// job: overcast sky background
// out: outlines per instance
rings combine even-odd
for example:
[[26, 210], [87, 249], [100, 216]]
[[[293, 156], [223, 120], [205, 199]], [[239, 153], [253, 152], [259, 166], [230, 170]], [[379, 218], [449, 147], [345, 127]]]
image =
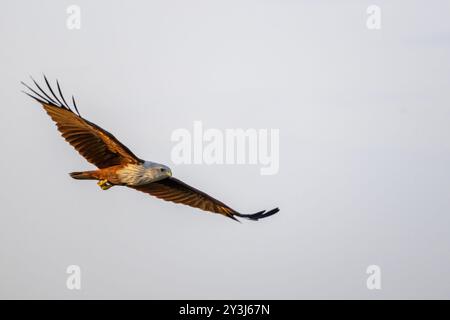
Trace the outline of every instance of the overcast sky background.
[[[0, 212], [0, 298], [130, 298], [161, 299], [450, 298], [450, 124], [450, 1], [269, 1], [3, 1], [0, 16], [1, 157]], [[104, 193], [93, 181], [74, 181], [66, 173], [93, 168], [62, 139], [39, 105], [21, 93], [20, 81], [31, 75], [40, 80], [43, 72], [52, 80], [58, 77], [67, 96], [75, 94], [81, 114], [111, 132], [140, 157], [170, 165], [175, 176], [211, 194], [244, 213], [280, 206], [280, 214], [264, 221], [237, 223], [217, 215], [162, 201], [125, 188], [113, 188]], [[201, 120], [206, 128], [280, 128], [280, 172], [274, 176], [261, 176], [257, 165], [172, 165], [170, 135], [176, 128], [192, 128], [194, 120]], [[73, 291], [66, 289], [66, 266], [79, 265], [82, 271], [82, 290]], [[375, 3], [382, 9], [381, 31], [366, 29], [366, 8]], [[381, 266], [382, 290], [366, 289], [366, 267], [373, 264]], [[66, 29], [66, 8], [72, 3], [81, 7], [81, 30]]]

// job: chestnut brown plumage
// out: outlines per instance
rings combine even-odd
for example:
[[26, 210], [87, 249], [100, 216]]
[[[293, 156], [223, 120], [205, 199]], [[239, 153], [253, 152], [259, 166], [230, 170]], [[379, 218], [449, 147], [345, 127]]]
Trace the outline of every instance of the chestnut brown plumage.
[[81, 116], [76, 105], [74, 97], [72, 96], [73, 109], [67, 104], [58, 81], [56, 81], [59, 97], [55, 93], [46, 77], [43, 77], [50, 93], [43, 90], [33, 78], [31, 78], [36, 87], [37, 91], [26, 84], [22, 83], [31, 93], [23, 92], [40, 103], [51, 118], [66, 141], [70, 144], [88, 161], [100, 169], [91, 171], [75, 172], [69, 174], [75, 179], [99, 180], [99, 185], [104, 191], [115, 185], [126, 186], [164, 200], [186, 205], [226, 216], [235, 220], [239, 217], [256, 220], [268, 217], [278, 212], [278, 208], [267, 211], [261, 211], [254, 214], [242, 214], [231, 208], [220, 201], [197, 189], [173, 177], [170, 169], [166, 166], [138, 158], [124, 145], [110, 133]]

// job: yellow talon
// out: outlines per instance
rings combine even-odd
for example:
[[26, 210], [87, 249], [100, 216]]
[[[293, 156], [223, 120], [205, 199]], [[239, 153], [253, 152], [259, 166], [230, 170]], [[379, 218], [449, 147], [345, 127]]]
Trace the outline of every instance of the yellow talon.
[[107, 190], [113, 186], [109, 184], [108, 184], [106, 185], [105, 185], [101, 187], [103, 190]]
[[98, 184], [101, 188], [106, 182], [107, 184], [107, 180], [106, 179], [104, 180], [100, 180], [97, 182], [97, 186]]
[[97, 183], [101, 188], [103, 190], [107, 190], [113, 186], [113, 185], [109, 183], [107, 179], [103, 179], [105, 180], [101, 180]]

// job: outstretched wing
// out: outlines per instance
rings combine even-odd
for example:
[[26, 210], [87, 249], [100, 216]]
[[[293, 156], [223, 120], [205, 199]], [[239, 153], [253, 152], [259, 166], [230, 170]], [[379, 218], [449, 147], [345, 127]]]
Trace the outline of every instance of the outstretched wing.
[[32, 79], [39, 93], [24, 83], [21, 83], [32, 93], [23, 92], [40, 103], [55, 123], [65, 140], [71, 144], [86, 160], [100, 168], [129, 163], [142, 163], [143, 161], [137, 157], [125, 146], [121, 143], [111, 134], [105, 130], [91, 122], [83, 118], [78, 111], [74, 98], [72, 97], [73, 105], [75, 112], [70, 108], [63, 96], [58, 81], [56, 86], [62, 103], [52, 89], [46, 77], [44, 76], [46, 84], [50, 92], [47, 93]]
[[267, 212], [265, 210], [252, 214], [242, 214], [238, 212], [216, 199], [201, 191], [196, 189], [177, 179], [172, 177], [140, 186], [128, 186], [134, 189], [150, 194], [164, 200], [179, 203], [207, 211], [224, 215], [235, 220], [237, 220], [234, 216], [255, 220], [261, 219], [272, 215], [278, 212], [278, 207]]

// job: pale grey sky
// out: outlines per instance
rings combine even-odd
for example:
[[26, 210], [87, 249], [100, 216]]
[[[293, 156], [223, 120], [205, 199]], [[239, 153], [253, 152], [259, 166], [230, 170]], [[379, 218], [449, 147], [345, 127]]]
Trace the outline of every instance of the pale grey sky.
[[[450, 72], [450, 1], [376, 1], [382, 13], [381, 30], [366, 29], [366, 10], [372, 1], [164, 1], [53, 1], [3, 1], [0, 13], [1, 106], [0, 111], [2, 184], [0, 188], [0, 298], [115, 298], [184, 299], [415, 298], [450, 298], [450, 195]], [[266, 221], [237, 223], [223, 217], [168, 203], [125, 188], [113, 188], [104, 193], [93, 181], [74, 181], [66, 173], [93, 168], [62, 139], [41, 107], [22, 94], [19, 82], [32, 75], [39, 79], [43, 71], [51, 79], [59, 78], [67, 95], [75, 94], [81, 114], [114, 134], [140, 157], [172, 166], [174, 175], [247, 213], [279, 206], [282, 212]], [[171, 134], [176, 128], [191, 128], [196, 119], [209, 128], [280, 128], [280, 174], [261, 177], [259, 167], [248, 165], [174, 165], [170, 162]], [[66, 267], [73, 264], [82, 267], [82, 290], [73, 292], [66, 288]], [[382, 289], [371, 291], [366, 288], [366, 266], [379, 264], [382, 274]], [[66, 29], [66, 8], [73, 3], [81, 7], [81, 30]]]

